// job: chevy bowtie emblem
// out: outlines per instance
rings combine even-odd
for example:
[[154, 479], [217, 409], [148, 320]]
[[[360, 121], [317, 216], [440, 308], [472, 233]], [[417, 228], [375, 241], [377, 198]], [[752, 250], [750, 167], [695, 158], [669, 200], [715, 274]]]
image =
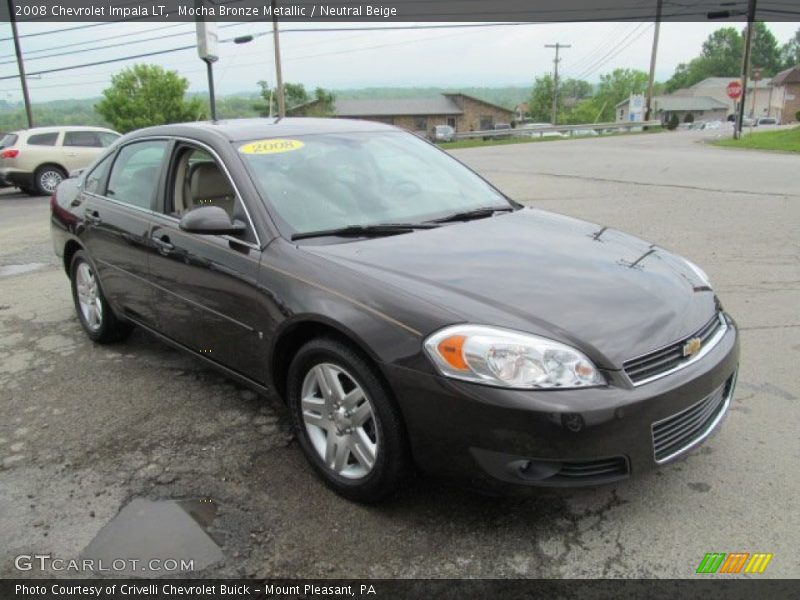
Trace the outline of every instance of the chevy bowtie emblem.
[[682, 350], [684, 357], [688, 357], [692, 356], [697, 353], [700, 349], [702, 345], [702, 340], [696, 337], [692, 338], [685, 343]]

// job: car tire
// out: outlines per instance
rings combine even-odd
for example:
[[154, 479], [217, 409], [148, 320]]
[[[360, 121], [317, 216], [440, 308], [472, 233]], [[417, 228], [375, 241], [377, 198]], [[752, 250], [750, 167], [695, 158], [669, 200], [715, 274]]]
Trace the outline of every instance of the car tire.
[[58, 166], [52, 165], [43, 165], [36, 170], [34, 176], [34, 188], [39, 195], [48, 196], [54, 194], [57, 187], [67, 176], [66, 172]]
[[131, 323], [120, 320], [114, 313], [104, 296], [93, 266], [83, 251], [76, 251], [72, 259], [70, 273], [71, 287], [74, 303], [78, 318], [86, 334], [95, 342], [103, 344], [119, 341], [127, 337], [132, 329]]
[[375, 503], [394, 493], [409, 474], [411, 462], [404, 425], [399, 411], [387, 387], [374, 366], [353, 348], [335, 339], [323, 337], [312, 340], [301, 347], [290, 364], [287, 381], [288, 402], [300, 446], [314, 469], [329, 487], [345, 498], [362, 503]]

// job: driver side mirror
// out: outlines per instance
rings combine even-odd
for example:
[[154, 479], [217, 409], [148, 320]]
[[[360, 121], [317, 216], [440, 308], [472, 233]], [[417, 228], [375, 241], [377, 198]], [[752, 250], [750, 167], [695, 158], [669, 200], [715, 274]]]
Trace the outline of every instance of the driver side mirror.
[[246, 226], [243, 222], [236, 220], [232, 221], [227, 212], [219, 206], [211, 205], [206, 205], [195, 208], [189, 211], [180, 219], [179, 226], [181, 230], [192, 233], [211, 235], [237, 235], [245, 232]]

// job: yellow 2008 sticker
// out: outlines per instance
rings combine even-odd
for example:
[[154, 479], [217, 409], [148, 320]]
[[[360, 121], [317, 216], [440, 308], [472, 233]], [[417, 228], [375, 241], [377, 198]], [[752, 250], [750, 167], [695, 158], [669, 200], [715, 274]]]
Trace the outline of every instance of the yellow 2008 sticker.
[[239, 147], [239, 152], [245, 154], [270, 154], [283, 153], [297, 150], [303, 147], [304, 143], [298, 140], [286, 139], [268, 139], [251, 142], [243, 145]]

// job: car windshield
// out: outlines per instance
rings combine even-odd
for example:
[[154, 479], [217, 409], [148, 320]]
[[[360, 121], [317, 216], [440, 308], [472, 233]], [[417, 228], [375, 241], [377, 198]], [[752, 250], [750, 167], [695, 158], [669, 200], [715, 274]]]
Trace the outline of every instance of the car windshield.
[[263, 195], [294, 234], [353, 226], [365, 226], [392, 223], [419, 223], [479, 208], [509, 209], [510, 204], [501, 194], [468, 169], [428, 143], [404, 132], [372, 132], [310, 135], [239, 143], [238, 150]]

